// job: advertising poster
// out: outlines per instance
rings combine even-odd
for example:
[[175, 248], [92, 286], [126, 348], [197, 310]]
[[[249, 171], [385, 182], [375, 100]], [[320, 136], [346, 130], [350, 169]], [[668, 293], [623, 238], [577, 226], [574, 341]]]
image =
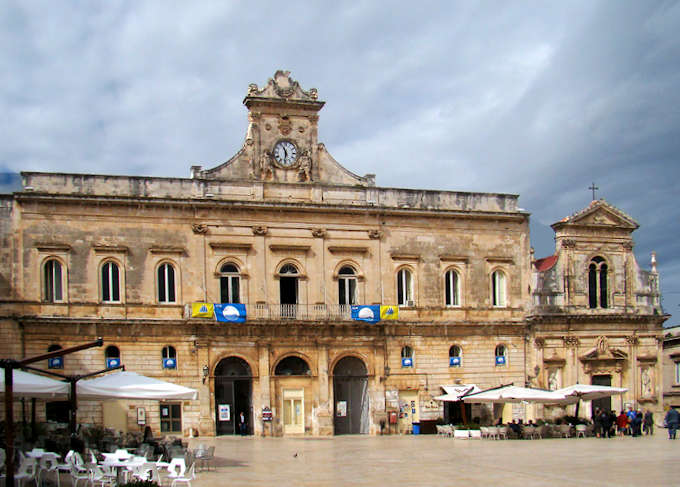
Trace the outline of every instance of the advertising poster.
[[347, 414], [347, 402], [345, 401], [338, 401], [336, 404], [336, 411], [337, 417], [345, 417]]
[[228, 404], [219, 404], [218, 407], [218, 415], [219, 421], [230, 421], [230, 405]]

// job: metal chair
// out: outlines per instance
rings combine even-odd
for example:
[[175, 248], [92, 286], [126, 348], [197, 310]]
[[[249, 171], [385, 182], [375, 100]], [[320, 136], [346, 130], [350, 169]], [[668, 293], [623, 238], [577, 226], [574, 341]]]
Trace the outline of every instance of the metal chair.
[[585, 438], [586, 436], [586, 431], [587, 429], [585, 425], [580, 424], [575, 426], [576, 434], [576, 438], [581, 437]]

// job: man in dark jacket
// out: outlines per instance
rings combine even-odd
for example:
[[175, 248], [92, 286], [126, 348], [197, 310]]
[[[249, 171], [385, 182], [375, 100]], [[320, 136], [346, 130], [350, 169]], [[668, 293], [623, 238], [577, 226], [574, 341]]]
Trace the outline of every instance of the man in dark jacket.
[[671, 406], [665, 416], [664, 421], [665, 424], [668, 429], [669, 439], [675, 439], [676, 435], [676, 431], [680, 422], [680, 414], [675, 408]]

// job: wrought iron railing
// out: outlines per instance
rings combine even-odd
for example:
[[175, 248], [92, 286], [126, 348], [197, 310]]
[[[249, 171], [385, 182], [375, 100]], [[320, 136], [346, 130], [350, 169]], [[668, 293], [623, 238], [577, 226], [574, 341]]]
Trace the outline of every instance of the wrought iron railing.
[[309, 320], [313, 321], [336, 320], [351, 320], [351, 309], [350, 305], [314, 304], [310, 305], [296, 304], [270, 304], [259, 303], [247, 307], [248, 319], [289, 320]]

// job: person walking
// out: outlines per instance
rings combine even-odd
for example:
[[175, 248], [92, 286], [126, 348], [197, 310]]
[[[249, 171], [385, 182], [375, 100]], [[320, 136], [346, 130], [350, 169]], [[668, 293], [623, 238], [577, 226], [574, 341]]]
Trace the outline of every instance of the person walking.
[[625, 411], [622, 410], [620, 414], [617, 417], [616, 421], [618, 429], [619, 436], [623, 436], [627, 433], [629, 419], [625, 412]]
[[668, 429], [669, 439], [675, 440], [676, 436], [676, 431], [680, 422], [680, 414], [672, 405], [667, 412], [664, 419], [664, 423]]
[[654, 431], [653, 432], [654, 426], [653, 413], [648, 409], [644, 412], [643, 423], [644, 431], [645, 435], [653, 435]]

